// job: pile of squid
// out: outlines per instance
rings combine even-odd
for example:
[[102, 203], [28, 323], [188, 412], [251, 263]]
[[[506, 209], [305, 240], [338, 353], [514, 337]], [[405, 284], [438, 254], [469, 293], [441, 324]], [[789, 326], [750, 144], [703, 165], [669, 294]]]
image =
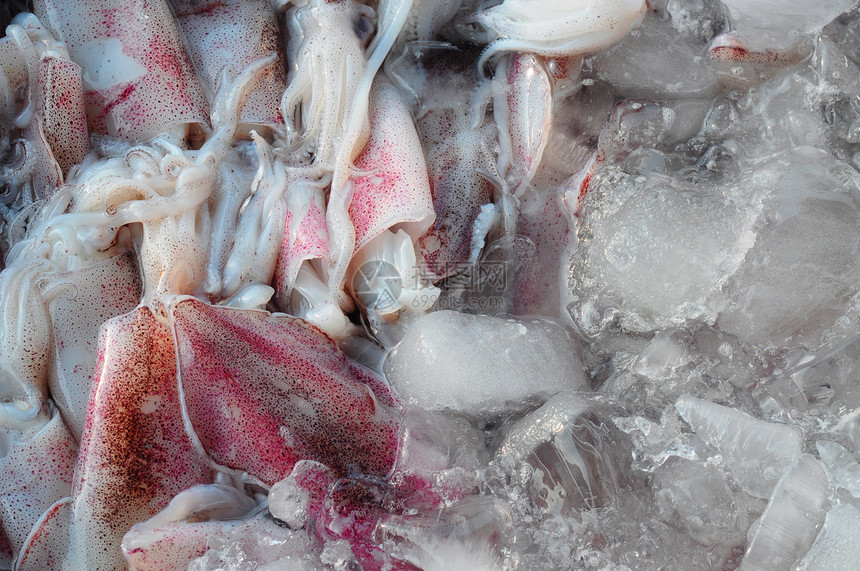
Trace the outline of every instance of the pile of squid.
[[[415, 569], [413, 562], [381, 547], [380, 522], [399, 521], [406, 530], [413, 514], [469, 512], [476, 484], [450, 468], [449, 452], [424, 445], [403, 420], [404, 403], [383, 377], [375, 359], [402, 337], [410, 319], [434, 309], [443, 280], [490, 254], [509, 258], [525, 236], [559, 251], [563, 248], [575, 208], [560, 195], [536, 196], [527, 192], [547, 142], [555, 96], [576, 83], [580, 55], [600, 49], [624, 36], [646, 12], [644, 0], [534, 2], [509, 0], [484, 10], [463, 0], [288, 0], [273, 4], [266, 0], [34, 0], [31, 12], [17, 13], [0, 40], [0, 254], [0, 569], [184, 569], [229, 531], [275, 537], [285, 529], [297, 531], [320, 561], [350, 559], [366, 569]], [[538, 314], [558, 302], [536, 277], [525, 275], [516, 286], [516, 314]], [[295, 499], [293, 513], [270, 513], [269, 500], [277, 493]], [[372, 276], [382, 262], [399, 284], [392, 300], [390, 282]], [[444, 26], [460, 35], [457, 45], [437, 35]], [[477, 514], [503, 509], [489, 502], [472, 510]], [[471, 64], [448, 68], [446, 58]]]

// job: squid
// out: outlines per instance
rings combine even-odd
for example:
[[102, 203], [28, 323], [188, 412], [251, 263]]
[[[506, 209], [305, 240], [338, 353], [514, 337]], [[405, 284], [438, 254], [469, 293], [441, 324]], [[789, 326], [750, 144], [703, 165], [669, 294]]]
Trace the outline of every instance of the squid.
[[283, 57], [276, 13], [267, 0], [253, 0], [226, 2], [200, 2], [192, 0], [170, 0], [190, 58], [210, 104], [220, 89], [223, 74], [234, 77], [255, 60], [273, 53], [278, 57], [267, 69], [258, 75], [239, 113], [240, 132], [254, 126], [259, 130], [281, 130], [284, 124], [280, 109], [280, 100], [286, 86], [285, 69], [280, 63]]
[[358, 92], [360, 83], [367, 67], [365, 47], [374, 13], [370, 8], [353, 0], [338, 0], [334, 2], [323, 0], [311, 0], [290, 10], [287, 15], [290, 29], [290, 44], [288, 48], [288, 59], [292, 66], [288, 78], [288, 86], [281, 99], [281, 114], [287, 122], [295, 162], [312, 162], [329, 171], [333, 171], [336, 151], [343, 143], [351, 120], [350, 107]]
[[[68, 175], [71, 167], [82, 162], [89, 149], [89, 144], [80, 67], [72, 61], [64, 45], [53, 38], [39, 20], [31, 14], [15, 17], [13, 25], [18, 26], [27, 34], [25, 39], [14, 27], [12, 35], [26, 56], [31, 58], [30, 41], [38, 57], [38, 63], [34, 66], [28, 61], [28, 67], [37, 67], [36, 76], [29, 79], [32, 84], [31, 93], [35, 106], [35, 116], [40, 124], [49, 153], [56, 162], [64, 176]], [[39, 195], [46, 195], [43, 190]]]
[[501, 4], [477, 13], [477, 20], [499, 38], [488, 46], [478, 62], [480, 69], [492, 57], [501, 52], [510, 51], [527, 52], [551, 57], [570, 56], [596, 51], [619, 40], [644, 16], [646, 4], [644, 0], [565, 0], [561, 2], [518, 0], [506, 0]]
[[166, 0], [120, 3], [104, 0], [83, 3], [72, 0], [36, 0], [33, 11], [55, 38], [64, 42], [74, 62], [81, 66], [88, 124], [92, 132], [134, 143], [143, 142], [163, 133], [176, 132], [182, 137], [187, 135], [190, 127], [207, 125], [208, 107], [204, 93], [195, 75]]
[[[3, 300], [7, 308], [4, 324], [18, 324], [15, 338], [32, 344], [13, 343], [11, 327], [4, 327], [9, 358], [2, 361], [4, 374], [17, 372], [30, 393], [18, 398], [32, 410], [45, 399], [43, 367], [32, 359], [31, 352], [56, 338], [57, 383], [51, 393], [63, 407], [73, 427], [81, 421], [80, 393], [85, 390], [91, 395], [85, 412], [74, 482], [69, 498], [59, 499], [36, 524], [29, 547], [18, 555], [20, 568], [62, 559], [71, 565], [115, 567], [122, 561], [118, 545], [130, 525], [152, 516], [178, 493], [190, 485], [212, 482], [212, 468], [187, 434], [182, 418], [175, 368], [175, 350], [170, 329], [158, 312], [161, 297], [170, 292], [196, 291], [204, 273], [179, 261], [201, 260], [199, 232], [206, 227], [206, 217], [197, 215], [211, 192], [214, 165], [236, 121], [218, 130], [200, 155], [188, 156], [164, 140], [149, 148], [133, 147], [124, 157], [81, 168], [78, 192], [73, 198], [70, 186], [55, 195], [28, 239], [9, 252], [12, 265], [3, 275], [8, 284]], [[124, 316], [112, 317], [134, 295], [132, 306], [142, 300], [135, 278], [126, 274], [113, 283], [75, 283], [79, 278], [108, 278], [122, 272], [122, 264], [111, 258], [101, 265], [92, 262], [95, 253], [121, 245], [124, 226], [141, 223], [140, 261], [143, 272], [142, 305]], [[70, 361], [84, 360], [76, 366], [85, 367], [89, 351], [86, 335], [99, 325], [99, 316], [112, 318], [103, 323], [91, 393], [78, 372], [63, 370]], [[79, 319], [90, 303], [110, 292], [111, 285], [120, 290], [105, 308]], [[12, 310], [19, 296], [36, 317], [48, 315], [53, 300], [53, 319], [27, 319]], [[51, 285], [43, 293], [19, 281], [40, 279]], [[5, 406], [24, 421], [30, 413], [14, 405]], [[169, 467], [184, 478], [163, 479], [160, 474]], [[62, 299], [62, 292], [74, 288], [77, 304]], [[73, 276], [63, 276], [61, 268], [77, 270]], [[250, 68], [251, 75], [265, 64], [265, 60]], [[239, 89], [227, 106], [235, 108]], [[74, 265], [83, 256], [84, 271]], [[106, 549], [89, 550], [96, 543]]]
[[4, 482], [0, 490], [0, 526], [11, 547], [13, 557], [26, 553], [34, 539], [31, 532], [45, 512], [60, 499], [70, 496], [78, 444], [66, 428], [56, 407], [45, 407], [31, 422], [12, 422], [4, 415], [3, 455], [0, 459], [0, 481]]
[[252, 283], [267, 284], [271, 282], [274, 273], [287, 211], [285, 194], [289, 183], [288, 179], [289, 175], [283, 163], [273, 157], [270, 146], [260, 136], [252, 132], [259, 160], [259, 169], [252, 183], [251, 191], [237, 224], [234, 245], [224, 267], [222, 297], [229, 297], [238, 292], [241, 287]]
[[427, 132], [440, 128], [441, 141], [433, 146], [428, 146], [427, 159], [436, 217], [434, 224], [419, 240], [418, 244], [429, 274], [434, 281], [462, 270], [462, 264], [468, 263], [472, 258], [475, 229], [484, 236], [489, 229], [479, 229], [483, 219], [479, 219], [486, 206], [491, 204], [495, 188], [493, 181], [499, 179], [493, 174], [495, 166], [490, 146], [495, 129], [490, 127], [478, 129], [470, 128], [467, 116], [455, 108], [431, 111], [419, 119], [423, 131]]
[[[354, 296], [357, 288], [356, 272], [377, 266], [383, 262], [395, 269], [400, 282], [400, 292], [403, 298], [384, 307], [379, 304], [372, 308], [365, 303], [364, 310], [373, 309], [378, 314], [390, 314], [404, 308], [415, 312], [426, 311], [439, 295], [435, 288], [422, 288], [414, 245], [433, 223], [435, 216], [429, 182], [426, 176], [426, 166], [419, 138], [409, 111], [396, 89], [387, 80], [378, 79], [371, 93], [370, 114], [371, 132], [370, 139], [355, 163], [358, 170], [369, 174], [351, 177], [352, 197], [348, 211], [357, 237], [347, 280]], [[362, 295], [377, 297], [386, 292], [364, 287]]]
[[522, 198], [537, 170], [548, 141], [552, 118], [553, 98], [552, 79], [546, 67], [538, 56], [525, 53], [513, 53], [509, 61], [501, 62], [496, 77], [504, 84], [495, 90], [493, 113], [499, 132], [500, 149], [497, 167], [498, 173], [505, 173], [505, 183], [515, 198]]
[[[213, 133], [198, 151], [184, 149], [166, 137], [131, 147], [115, 158], [83, 164], [66, 188], [53, 199], [56, 205], [31, 231], [29, 240], [14, 251], [13, 261], [35, 257], [39, 264], [50, 264], [124, 245], [123, 236], [131, 233], [141, 273], [139, 305], [128, 313], [107, 319], [101, 327], [95, 371], [80, 438], [80, 449], [69, 497], [57, 499], [34, 525], [33, 540], [18, 560], [22, 569], [62, 561], [71, 566], [116, 568], [122, 565], [121, 541], [133, 525], [157, 516], [182, 490], [212, 484], [220, 473], [263, 491], [290, 474], [298, 461], [311, 460], [323, 463], [336, 478], [390, 478], [400, 441], [399, 403], [378, 376], [348, 361], [324, 332], [302, 320], [251, 308], [265, 303], [279, 243], [275, 229], [284, 227], [288, 170], [260, 136], [253, 134], [259, 160], [259, 173], [236, 223], [237, 238], [220, 276], [224, 288], [214, 297], [227, 297], [219, 307], [192, 296], [205, 296], [211, 218], [209, 209], [218, 179], [218, 169], [236, 132], [241, 104], [253, 79], [272, 62], [266, 57], [246, 68], [212, 108]], [[73, 418], [80, 418], [73, 398], [57, 391]], [[62, 327], [66, 320], [61, 307], [44, 325]], [[61, 351], [75, 330], [66, 327], [58, 341]], [[50, 329], [33, 335], [49, 345]], [[110, 275], [118, 260], [109, 257], [104, 263]], [[94, 295], [91, 289], [79, 288], [82, 301]], [[256, 241], [259, 234], [269, 237], [261, 247]], [[19, 271], [3, 273], [10, 278], [27, 274]], [[45, 399], [41, 386], [32, 400]], [[92, 265], [92, 276], [99, 276], [100, 267]], [[134, 280], [124, 282], [136, 294]], [[35, 298], [34, 309], [45, 302]], [[48, 251], [45, 262], [37, 254]], [[57, 249], [62, 243], [71, 253]]]
[[[80, 69], [71, 61], [63, 45], [55, 41], [33, 15], [21, 14], [7, 29], [7, 36], [0, 41], [0, 85], [4, 92], [0, 113], [4, 118], [4, 124], [12, 124], [12, 130], [0, 134], [0, 155], [6, 156], [0, 171], [0, 184], [7, 187], [2, 201], [11, 208], [2, 214], [8, 227], [15, 224], [15, 215], [34, 203], [44, 201], [60, 186], [71, 167], [82, 159], [89, 148], [81, 87]], [[13, 93], [23, 93], [23, 102], [15, 102]], [[11, 246], [11, 236], [7, 238], [6, 248]]]
[[710, 46], [710, 54], [715, 60], [731, 65], [743, 63], [773, 66], [782, 66], [797, 63], [809, 55], [813, 49], [812, 43], [802, 35], [807, 34], [816, 34], [836, 17], [853, 7], [853, 3], [841, 0], [825, 3], [800, 1], [787, 6], [762, 1], [740, 2], [736, 0], [726, 0], [725, 4], [731, 17], [731, 30], [714, 38]]

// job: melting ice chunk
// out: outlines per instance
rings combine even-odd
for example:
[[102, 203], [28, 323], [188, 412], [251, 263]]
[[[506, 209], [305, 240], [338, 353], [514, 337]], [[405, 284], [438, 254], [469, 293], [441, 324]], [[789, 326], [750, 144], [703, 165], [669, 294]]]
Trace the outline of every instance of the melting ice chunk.
[[672, 33], [670, 22], [650, 13], [640, 27], [617, 44], [595, 55], [594, 62], [598, 77], [619, 87], [625, 95], [658, 99], [664, 97], [675, 98], [686, 95], [700, 96], [714, 91], [717, 83], [717, 75], [713, 63], [700, 55], [702, 50], [698, 40]]
[[434, 411], [448, 410], [477, 415], [489, 415], [501, 413], [511, 406], [521, 406], [529, 398], [547, 397], [564, 389], [576, 390], [584, 384], [584, 374], [567, 333], [562, 327], [551, 322], [538, 320], [524, 321], [446, 311], [438, 311], [423, 316], [412, 325], [400, 344], [388, 357], [385, 364], [385, 375], [401, 397], [412, 404]]
[[309, 493], [293, 479], [288, 477], [273, 485], [268, 496], [270, 513], [277, 519], [286, 523], [289, 528], [294, 529], [302, 528], [307, 518], [307, 510], [309, 503]]
[[842, 504], [833, 508], [828, 512], [822, 529], [812, 547], [797, 567], [798, 571], [848, 571], [856, 568], [857, 563], [860, 559], [860, 544], [857, 540], [860, 535], [860, 510], [849, 504]]
[[759, 420], [746, 413], [687, 395], [682, 395], [674, 405], [681, 416], [692, 428], [695, 433], [718, 449], [726, 465], [741, 487], [753, 496], [767, 498], [784, 471], [801, 456], [802, 438], [800, 430], [796, 427]]
[[597, 181], [596, 187], [590, 191], [584, 209], [584, 224], [579, 231], [580, 241], [571, 261], [574, 303], [570, 310], [579, 327], [590, 335], [597, 335], [606, 324], [600, 314], [611, 308], [619, 310], [621, 328], [639, 332], [678, 326], [690, 319], [713, 323], [718, 305], [713, 302], [722, 283], [736, 270], [753, 241], [752, 226], [755, 220], [754, 210], [726, 198], [719, 189], [703, 185], [695, 186], [662, 174], [652, 174], [647, 177], [628, 177], [610, 168]]
[[374, 533], [376, 539], [387, 546], [396, 557], [409, 562], [426, 571], [443, 571], [453, 569], [469, 569], [476, 571], [499, 569], [496, 550], [508, 537], [513, 527], [511, 510], [506, 503], [496, 498], [488, 497], [476, 497], [420, 515], [393, 515], [385, 517], [378, 525]]
[[742, 540], [749, 525], [749, 501], [747, 496], [729, 484], [717, 466], [678, 458], [666, 463], [656, 471], [655, 481], [659, 487], [655, 497], [659, 512], [665, 521], [681, 525], [692, 538], [704, 545], [715, 545], [721, 542], [738, 542]]
[[778, 0], [721, 0], [728, 7], [734, 24], [746, 27], [752, 27], [787, 34], [792, 31], [816, 32], [842, 13], [852, 8], [858, 2], [854, 0], [796, 0], [789, 2]]
[[854, 497], [860, 498], [860, 466], [849, 451], [835, 442], [822, 440], [816, 443], [816, 447], [819, 453], [821, 460], [828, 469], [837, 486], [846, 490]]
[[860, 269], [856, 253], [860, 247], [860, 237], [856, 232], [860, 219], [860, 178], [855, 170], [817, 149], [803, 147], [774, 156], [741, 183], [749, 188], [779, 189], [766, 198], [754, 246], [747, 252], [743, 263], [724, 287], [729, 299], [728, 307], [719, 316], [717, 326], [751, 344], [776, 344], [788, 338], [800, 339], [818, 334], [843, 314], [849, 297], [856, 293]]
[[605, 506], [620, 486], [621, 475], [630, 470], [617, 467], [621, 458], [630, 456], [628, 447], [621, 445], [626, 439], [608, 423], [602, 421], [584, 398], [574, 394], [562, 393], [551, 399], [544, 405], [512, 427], [497, 451], [496, 461], [522, 480], [536, 505], [550, 513], [564, 515]]
[[769, 503], [757, 526], [751, 528], [752, 536], [749, 546], [740, 567], [740, 571], [765, 570], [769, 571], [788, 570], [799, 556], [809, 548], [824, 517], [827, 499], [828, 477], [821, 463], [809, 454], [803, 454], [785, 473], [777, 484]]

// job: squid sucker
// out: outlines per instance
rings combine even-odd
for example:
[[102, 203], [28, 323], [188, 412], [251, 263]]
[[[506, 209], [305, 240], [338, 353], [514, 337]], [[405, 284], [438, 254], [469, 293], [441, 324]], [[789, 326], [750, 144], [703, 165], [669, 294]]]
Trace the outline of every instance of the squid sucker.
[[860, 390], [860, 6], [853, 0], [239, 0], [9, 0], [0, 11], [0, 571], [277, 569], [393, 571], [579, 569], [850, 569], [860, 560]]

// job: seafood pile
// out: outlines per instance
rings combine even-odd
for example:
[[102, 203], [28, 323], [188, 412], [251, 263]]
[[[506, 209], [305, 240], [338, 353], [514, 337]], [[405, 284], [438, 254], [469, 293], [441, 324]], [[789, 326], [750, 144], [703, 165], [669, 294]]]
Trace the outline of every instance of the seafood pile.
[[201, 0], [33, 0], [0, 6], [0, 365], [0, 569], [402, 569], [851, 569], [860, 558], [860, 66], [860, 11], [855, 0]]

